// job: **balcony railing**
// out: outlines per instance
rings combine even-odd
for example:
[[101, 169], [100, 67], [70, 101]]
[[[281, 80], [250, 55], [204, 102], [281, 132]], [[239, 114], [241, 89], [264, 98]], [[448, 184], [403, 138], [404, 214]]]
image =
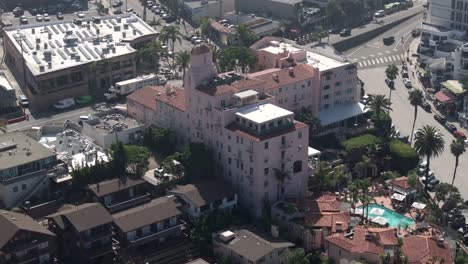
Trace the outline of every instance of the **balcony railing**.
[[84, 233], [80, 234], [80, 238], [83, 242], [87, 243], [95, 241], [108, 236], [110, 237], [112, 234], [112, 232], [110, 228], [107, 230], [105, 230], [97, 232], [92, 232], [91, 234], [87, 235]]
[[81, 249], [82, 252], [87, 258], [92, 259], [108, 254], [113, 251], [112, 245], [112, 241], [107, 244], [102, 246], [97, 247], [93, 247], [87, 250], [85, 249]]
[[20, 251], [37, 246], [39, 244], [46, 241], [44, 241], [35, 239], [36, 240], [26, 240], [14, 242], [11, 246], [10, 250], [13, 252]]
[[9, 178], [0, 178], [0, 181], [6, 184], [15, 183], [13, 182], [24, 180], [30, 178], [38, 177], [46, 174], [47, 170], [45, 169], [41, 169], [43, 170], [40, 170], [28, 173], [23, 175], [11, 177]]
[[128, 241], [133, 244], [143, 244], [154, 240], [172, 231], [176, 231], [178, 229], [182, 229], [184, 225], [182, 224], [178, 224], [174, 226], [155, 233], [151, 233], [147, 235], [131, 241]]
[[12, 263], [28, 263], [42, 255], [49, 253], [49, 249], [47, 246], [46, 248], [40, 249], [36, 248], [32, 250], [30, 250], [24, 255], [19, 257], [15, 255], [12, 256]]
[[106, 205], [107, 209], [112, 213], [123, 210], [127, 208], [136, 206], [143, 203], [147, 202], [151, 199], [149, 193], [146, 193], [142, 195], [132, 199], [114, 204], [110, 205]]

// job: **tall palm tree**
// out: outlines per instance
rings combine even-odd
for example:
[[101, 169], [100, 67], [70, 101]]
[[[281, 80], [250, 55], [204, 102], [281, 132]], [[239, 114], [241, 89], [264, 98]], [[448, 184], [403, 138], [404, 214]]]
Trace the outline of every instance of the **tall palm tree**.
[[[182, 39], [182, 35], [178, 26], [171, 25], [164, 28], [162, 30], [159, 37], [160, 41], [167, 44], [171, 48], [172, 54], [174, 54], [175, 44], [177, 42], [181, 43]], [[174, 62], [173, 65], [174, 67]]]
[[[431, 158], [439, 156], [444, 150], [444, 146], [445, 142], [441, 134], [436, 128], [432, 126], [427, 125], [417, 130], [415, 137], [414, 148], [420, 156], [426, 156], [427, 165], [425, 174], [427, 180], [429, 175], [430, 161]], [[428, 180], [425, 183], [425, 191], [427, 191]]]
[[[398, 75], [398, 67], [393, 64], [389, 64], [385, 72], [387, 78], [393, 82], [395, 82], [394, 81]], [[389, 101], [391, 101], [391, 97], [392, 91], [393, 88], [390, 88], [389, 97]]]
[[161, 52], [163, 52], [162, 44], [159, 40], [156, 40], [149, 42], [145, 47], [139, 51], [139, 59], [143, 60], [144, 61], [149, 61], [149, 62], [153, 68], [154, 67], [158, 68], [160, 57]]
[[414, 89], [410, 92], [409, 97], [410, 104], [414, 106], [414, 117], [411, 134], [410, 139], [410, 144], [412, 143], [415, 125], [416, 119], [417, 119], [418, 107], [423, 101], [423, 94], [421, 90], [417, 89]]
[[191, 57], [191, 56], [190, 52], [186, 51], [181, 51], [177, 53], [175, 57], [176, 65], [179, 67], [183, 74], [183, 86], [185, 83], [185, 75], [190, 63]]
[[390, 99], [385, 98], [385, 95], [371, 95], [370, 98], [369, 103], [364, 107], [366, 108], [372, 111], [372, 112], [375, 116], [376, 121], [380, 121], [381, 119], [381, 114], [383, 113], [387, 113], [392, 110], [390, 106], [391, 104], [389, 100]]
[[211, 23], [211, 18], [207, 17], [201, 17], [199, 21], [199, 26], [200, 32], [202, 36], [206, 36], [208, 32], [208, 29]]
[[244, 24], [240, 24], [235, 27], [237, 34], [238, 42], [239, 46], [243, 47], [247, 47], [251, 44], [256, 40], [256, 36], [254, 32], [248, 27]]
[[216, 69], [218, 72], [220, 71], [219, 66], [218, 59], [220, 51], [220, 50], [216, 45], [212, 44], [208, 44], [212, 53], [212, 59], [214, 66], [215, 64]]
[[450, 145], [450, 150], [452, 154], [455, 158], [455, 166], [452, 181], [452, 186], [454, 185], [455, 177], [456, 179], [456, 174], [459, 162], [459, 156], [461, 156], [466, 150], [465, 143], [464, 145], [464, 140], [459, 138], [460, 139], [454, 140], [452, 141]]
[[148, 24], [149, 25], [154, 28], [157, 26], [161, 26], [162, 24], [162, 19], [158, 18], [160, 19], [156, 19], [156, 17], [153, 17], [153, 20], [147, 22]]

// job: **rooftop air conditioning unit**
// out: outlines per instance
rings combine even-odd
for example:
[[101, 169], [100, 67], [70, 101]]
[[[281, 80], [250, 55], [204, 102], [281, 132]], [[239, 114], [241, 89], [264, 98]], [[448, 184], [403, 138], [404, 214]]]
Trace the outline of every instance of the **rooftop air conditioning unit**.
[[227, 231], [220, 233], [219, 237], [223, 242], [227, 242], [232, 239], [233, 239], [235, 235], [236, 234], [228, 230]]

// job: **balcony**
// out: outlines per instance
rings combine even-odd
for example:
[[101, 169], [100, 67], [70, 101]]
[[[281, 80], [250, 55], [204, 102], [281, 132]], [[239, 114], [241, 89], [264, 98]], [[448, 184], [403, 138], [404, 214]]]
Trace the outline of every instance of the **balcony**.
[[11, 184], [16, 182], [19, 181], [25, 180], [30, 178], [39, 177], [46, 175], [47, 170], [45, 169], [41, 169], [43, 170], [40, 170], [28, 173], [20, 176], [16, 176], [9, 178], [5, 179], [5, 178], [0, 179], [1, 182], [5, 185]]
[[28, 240], [18, 241], [11, 245], [11, 249], [10, 247], [11, 252], [23, 251], [24, 250], [30, 248], [35, 247], [39, 244], [46, 241], [39, 240], [35, 239], [36, 240]]
[[286, 149], [290, 147], [291, 147], [291, 145], [287, 143], [283, 143], [280, 145], [280, 149]]
[[37, 260], [39, 256], [46, 254], [50, 252], [48, 247], [41, 249], [36, 248], [28, 251], [27, 254], [24, 255], [19, 257], [15, 255], [13, 255], [11, 260], [13, 264], [14, 263], [29, 263], [34, 260]]
[[159, 238], [159, 237], [167, 235], [167, 234], [172, 232], [175, 233], [183, 229], [184, 225], [182, 224], [176, 224], [176, 225], [155, 233], [151, 233], [147, 235], [128, 242], [134, 245], [139, 245], [147, 243]]
[[86, 243], [92, 242], [103, 238], [109, 236], [109, 238], [112, 234], [112, 232], [110, 228], [109, 229], [97, 232], [92, 232], [91, 234], [87, 235], [85, 233], [81, 233], [80, 236], [80, 240]]
[[83, 255], [90, 259], [94, 259], [107, 254], [111, 253], [113, 250], [112, 246], [112, 242], [107, 243], [109, 244], [99, 246], [97, 247], [93, 247], [87, 250], [82, 248], [81, 251]]
[[149, 201], [151, 200], [150, 195], [149, 193], [145, 193], [145, 194], [129, 200], [117, 203], [110, 205], [106, 205], [106, 207], [110, 213], [114, 213], [118, 211], [124, 210], [130, 207], [133, 207]]

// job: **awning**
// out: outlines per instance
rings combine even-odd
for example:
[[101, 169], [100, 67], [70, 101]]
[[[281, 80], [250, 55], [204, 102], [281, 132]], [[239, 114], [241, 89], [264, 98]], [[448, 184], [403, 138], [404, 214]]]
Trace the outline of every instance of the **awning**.
[[449, 80], [440, 84], [447, 89], [453, 93], [457, 95], [463, 93], [464, 91], [464, 90], [461, 83], [459, 81], [455, 80]]
[[312, 157], [317, 156], [321, 154], [321, 151], [318, 150], [311, 147], [308, 147], [308, 157]]
[[421, 203], [417, 202], [414, 202], [411, 206], [411, 207], [422, 210], [426, 207], [426, 204]]
[[435, 97], [436, 100], [442, 103], [445, 103], [450, 102], [454, 100], [453, 96], [452, 96], [448, 94], [443, 92], [444, 91], [440, 91], [436, 93], [434, 97]]
[[388, 220], [386, 218], [379, 216], [376, 217], [371, 220], [371, 221], [378, 224], [382, 226], [386, 225], [388, 222]]
[[383, 209], [379, 208], [374, 208], [370, 210], [369, 213], [370, 214], [380, 216], [381, 216], [386, 212]]
[[403, 201], [406, 197], [407, 196], [398, 193], [394, 193], [391, 197], [391, 199], [393, 199], [399, 201]]
[[352, 104], [348, 104], [336, 106], [330, 109], [324, 110], [320, 112], [318, 116], [321, 122], [321, 125], [324, 126], [348, 119], [349, 118], [361, 115], [368, 111], [363, 104], [359, 103]]

